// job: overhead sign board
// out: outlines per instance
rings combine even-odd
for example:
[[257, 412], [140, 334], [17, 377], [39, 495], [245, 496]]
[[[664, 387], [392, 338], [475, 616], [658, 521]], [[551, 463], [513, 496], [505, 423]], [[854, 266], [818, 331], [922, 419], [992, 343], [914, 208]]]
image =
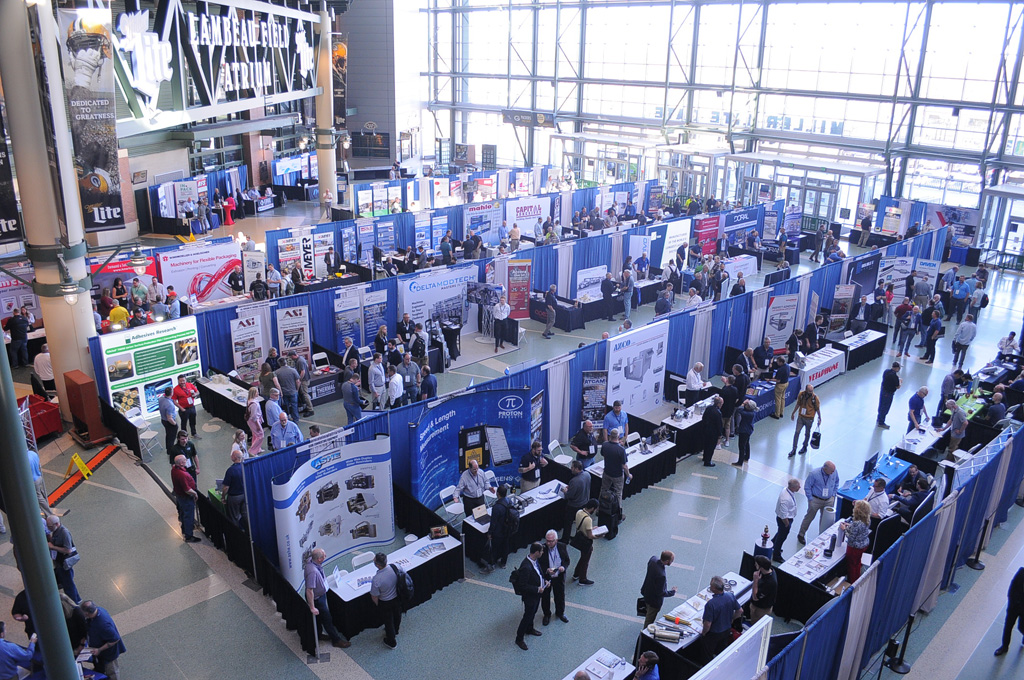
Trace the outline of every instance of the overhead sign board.
[[534, 127], [540, 127], [555, 128], [554, 114], [533, 112], [531, 111], [506, 109], [502, 111], [503, 122], [519, 126]]

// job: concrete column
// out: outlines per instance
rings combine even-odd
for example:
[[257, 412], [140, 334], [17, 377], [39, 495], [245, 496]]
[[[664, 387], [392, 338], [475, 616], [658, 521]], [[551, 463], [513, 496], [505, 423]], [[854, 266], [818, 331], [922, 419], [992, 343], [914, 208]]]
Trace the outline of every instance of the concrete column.
[[332, 51], [333, 47], [332, 32], [333, 25], [325, 3], [321, 1], [319, 34], [319, 55], [317, 69], [317, 85], [322, 91], [315, 99], [316, 126], [321, 132], [316, 135], [316, 141], [318, 164], [318, 182], [321, 195], [328, 189], [338, 203], [337, 180], [337, 158], [332, 134], [333, 128], [333, 70]]
[[[20, 187], [27, 245], [38, 282], [54, 284], [62, 282], [57, 263], [49, 258], [42, 260], [32, 253], [32, 247], [53, 247], [59, 236], [56, 191], [48, 159], [48, 146], [38, 80], [29, 30], [26, 2], [0, 2], [0, 23], [4, 28], [4, 39], [0, 41], [0, 74], [7, 94], [7, 116], [13, 156]], [[55, 20], [49, 0], [38, 0], [34, 6], [39, 15], [43, 58], [47, 65], [49, 96], [57, 105], [51, 107], [55, 129], [52, 141], [56, 150], [69, 245], [74, 246], [84, 241], [84, 230], [76, 174], [70, 159], [73, 155], [60, 72]], [[63, 418], [71, 421], [62, 375], [76, 369], [93, 375], [87, 342], [95, 333], [90, 296], [82, 293], [76, 305], [70, 306], [61, 298], [39, 298], [46, 330]], [[65, 259], [71, 275], [76, 281], [85, 277], [87, 272], [83, 250], [79, 256]]]

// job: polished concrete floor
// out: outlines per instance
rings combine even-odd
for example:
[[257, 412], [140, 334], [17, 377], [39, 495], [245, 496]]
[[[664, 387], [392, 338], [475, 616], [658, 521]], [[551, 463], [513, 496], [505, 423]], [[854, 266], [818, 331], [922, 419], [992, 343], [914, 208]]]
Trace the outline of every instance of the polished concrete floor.
[[[121, 664], [124, 678], [307, 677], [350, 679], [412, 677], [428, 680], [498, 675], [561, 678], [600, 646], [631, 657], [641, 621], [632, 615], [647, 558], [667, 548], [677, 553], [668, 581], [686, 596], [705, 586], [712, 575], [738, 569], [740, 556], [772, 520], [776, 498], [789, 476], [804, 477], [810, 469], [832, 459], [843, 478], [855, 475], [866, 457], [899, 441], [907, 399], [920, 384], [938, 390], [952, 353], [946, 340], [933, 367], [910, 360], [885, 432], [873, 427], [880, 375], [893, 357], [884, 357], [827, 383], [819, 391], [823, 404], [822, 447], [791, 460], [787, 458], [793, 430], [790, 420], [758, 422], [752, 441], [752, 461], [743, 471], [726, 464], [735, 458], [735, 446], [716, 452], [717, 468], [705, 469], [694, 459], [680, 462], [674, 475], [624, 502], [628, 519], [615, 540], [597, 544], [590, 573], [594, 587], [568, 586], [568, 625], [554, 620], [524, 653], [512, 644], [522, 606], [507, 584], [507, 569], [485, 576], [467, 562], [467, 577], [406, 615], [397, 651], [383, 647], [379, 631], [364, 631], [348, 650], [331, 649], [330, 662], [308, 665], [294, 633], [286, 630], [271, 601], [249, 587], [243, 574], [206, 541], [191, 546], [182, 542], [173, 507], [161, 484], [125, 454], [118, 454], [60, 505], [72, 511], [65, 520], [84, 556], [76, 569], [79, 591], [111, 611], [129, 649]], [[940, 596], [937, 610], [917, 619], [908, 654], [916, 678], [1011, 678], [1024, 674], [1024, 653], [1016, 637], [1008, 655], [995, 660], [1009, 578], [1024, 561], [1024, 510], [1013, 506], [1008, 523], [995, 530], [984, 572], [958, 571], [959, 592]], [[615, 331], [617, 323], [593, 322], [585, 329], [543, 340], [538, 325], [527, 321], [527, 341], [517, 351], [445, 372], [439, 383], [445, 392], [500, 374], [508, 364], [546, 359]], [[978, 367], [994, 355], [997, 339], [1020, 326], [1024, 279], [1014, 275], [995, 275], [990, 284], [991, 305], [985, 311], [967, 361]], [[226, 468], [232, 428], [200, 411], [201, 486], [211, 486]], [[65, 436], [40, 449], [48, 488], [58, 485], [73, 453], [82, 451]], [[8, 612], [13, 596], [22, 588], [7, 535], [0, 537], [0, 612]], [[345, 422], [339, 405], [320, 407], [302, 429], [315, 422], [332, 428]], [[169, 478], [166, 460], [158, 454], [151, 468], [164, 484]], [[23, 641], [22, 629], [4, 614], [11, 640]], [[635, 319], [650, 320], [652, 308], [637, 309]], [[27, 383], [27, 373], [16, 371], [15, 379]], [[517, 564], [525, 555], [522, 550], [509, 559]], [[793, 628], [776, 620], [776, 632]]]

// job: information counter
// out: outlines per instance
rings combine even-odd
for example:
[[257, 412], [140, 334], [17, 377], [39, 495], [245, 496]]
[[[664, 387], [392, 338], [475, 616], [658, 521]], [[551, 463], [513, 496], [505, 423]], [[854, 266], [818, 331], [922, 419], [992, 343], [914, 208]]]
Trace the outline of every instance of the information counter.
[[685, 409], [680, 408], [673, 414], [663, 419], [659, 424], [668, 426], [670, 432], [674, 432], [675, 452], [677, 459], [702, 452], [704, 447], [705, 431], [702, 421], [703, 409], [713, 400], [714, 394], [690, 407], [688, 416]]
[[[565, 485], [555, 479], [520, 495], [531, 500], [521, 514], [519, 530], [509, 538], [510, 555], [519, 549], [529, 546], [533, 542], [542, 541], [547, 530], [564, 526], [565, 501], [562, 493], [555, 491]], [[462, 526], [465, 545], [465, 557], [477, 563], [488, 556], [486, 544], [489, 525], [481, 525], [471, 516], [465, 519]]]
[[[388, 563], [400, 566], [412, 577], [415, 588], [415, 604], [429, 600], [432, 594], [457, 581], [464, 573], [464, 568], [460, 541], [449, 536], [439, 539], [422, 538], [389, 554]], [[383, 623], [379, 610], [370, 596], [370, 583], [377, 569], [372, 562], [346, 575], [330, 574], [327, 579], [329, 589], [328, 602], [335, 625], [345, 637], [352, 638], [363, 630], [380, 627]]]
[[[710, 588], [706, 587], [668, 612], [663, 612], [655, 625], [669, 626], [681, 630], [679, 642], [657, 640], [647, 628], [642, 629], [637, 645], [637, 655], [647, 651], [654, 651], [659, 657], [659, 671], [662, 678], [688, 678], [695, 674], [704, 664], [704, 654], [700, 639], [703, 623], [703, 614], [705, 606], [712, 596]], [[752, 581], [734, 572], [728, 572], [721, 577], [726, 581], [727, 592], [732, 592], [742, 607], [752, 598]], [[668, 618], [681, 620], [678, 624]]]
[[626, 680], [631, 677], [635, 670], [634, 666], [624, 659], [615, 655], [606, 649], [602, 647], [564, 677], [564, 680], [575, 680], [575, 675], [580, 671], [586, 671], [589, 678], [597, 678], [601, 680]]
[[841, 340], [828, 340], [832, 347], [844, 352], [847, 372], [876, 359], [882, 357], [885, 351], [887, 334], [873, 330], [866, 330], [860, 333]]
[[[568, 332], [585, 327], [584, 313], [582, 308], [559, 297], [556, 311], [555, 328]], [[530, 296], [529, 307], [530, 318], [543, 324], [547, 323], [547, 309], [542, 295], [536, 292]]]
[[326, 372], [313, 371], [310, 376], [309, 392], [310, 398], [314, 406], [318, 406], [322, 404], [341, 399], [341, 383], [343, 372], [336, 366], [330, 366]]
[[875, 466], [867, 475], [861, 474], [843, 484], [837, 492], [842, 504], [839, 513], [840, 517], [852, 517], [853, 503], [865, 499], [872, 491], [874, 480], [880, 477], [886, 481], [886, 493], [895, 493], [912, 464], [897, 457], [891, 452], [884, 456], [880, 456]]
[[722, 264], [733, 282], [737, 279], [739, 274], [743, 274], [745, 278], [749, 279], [756, 274], [758, 267], [757, 259], [750, 255], [740, 255], [722, 260]]

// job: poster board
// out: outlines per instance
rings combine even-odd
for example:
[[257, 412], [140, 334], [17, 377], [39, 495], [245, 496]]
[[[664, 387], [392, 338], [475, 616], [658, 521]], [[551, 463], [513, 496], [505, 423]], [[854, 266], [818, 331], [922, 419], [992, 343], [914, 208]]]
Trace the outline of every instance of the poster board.
[[927, 283], [932, 294], [934, 294], [938, 283], [939, 274], [939, 270], [941, 262], [937, 260], [931, 260], [920, 258], [915, 261], [915, 266], [917, 273], [917, 278], [923, 280]]
[[669, 322], [665, 320], [653, 323], [617, 336], [611, 341], [607, 359], [608, 383], [606, 402], [609, 406], [615, 401], [620, 401], [627, 412], [645, 413], [662, 404], [668, 341]]
[[453, 322], [461, 324], [463, 335], [478, 331], [477, 314], [468, 314], [468, 301], [466, 295], [466, 283], [478, 281], [479, 275], [476, 265], [467, 267], [429, 272], [413, 278], [399, 280], [398, 289], [399, 315], [408, 313], [414, 322], [423, 323], [425, 330], [429, 333], [443, 322]]
[[661, 210], [664, 198], [664, 188], [659, 185], [649, 187], [646, 210], [647, 215], [653, 217]]
[[882, 281], [883, 288], [891, 283], [894, 284], [894, 302], [901, 300], [904, 294], [904, 281], [906, 278], [915, 267], [915, 258], [911, 257], [884, 257], [880, 259], [878, 279]]
[[[340, 348], [344, 346], [343, 341], [346, 337], [351, 338], [357, 347], [361, 345], [364, 335], [362, 330], [363, 318], [362, 303], [361, 305], [362, 291], [357, 287], [352, 286], [338, 289], [337, 295], [334, 301], [334, 311], [336, 339], [336, 347]], [[376, 327], [372, 332], [376, 334]]]
[[363, 331], [362, 346], [373, 346], [373, 340], [380, 326], [387, 326], [387, 290], [365, 291], [362, 297], [362, 325]]
[[854, 260], [848, 258], [844, 263], [851, 262], [846, 281], [848, 283], [855, 283], [860, 285], [862, 293], [867, 295], [869, 304], [874, 302], [874, 291], [879, 279], [879, 270], [881, 258], [881, 251], [867, 253], [867, 254]]
[[255, 382], [258, 378], [261, 366], [265, 359], [264, 342], [264, 335], [261, 318], [257, 316], [250, 316], [229, 321], [232, 344], [233, 366], [238, 375], [239, 379], [249, 383]]
[[[357, 548], [391, 543], [395, 535], [391, 464], [390, 437], [381, 437], [374, 440], [350, 443], [314, 457], [299, 467], [286, 482], [272, 487], [280, 569], [287, 581], [298, 591], [304, 584], [304, 564], [314, 547], [324, 550], [328, 561]], [[343, 582], [339, 587], [350, 587]]]
[[688, 247], [690, 238], [690, 228], [692, 221], [691, 219], [680, 219], [663, 223], [666, 225], [666, 235], [663, 247], [662, 260], [660, 264], [660, 268], [665, 269], [671, 260], [675, 259], [679, 248], [682, 247], [684, 255], [683, 261], [686, 262], [685, 253]]
[[[306, 278], [312, 276], [316, 278], [323, 278], [327, 276], [328, 272], [325, 257], [329, 248], [335, 247], [334, 238], [334, 234], [331, 232], [312, 234], [312, 240], [313, 248], [311, 253], [304, 251], [304, 258], [303, 273]], [[312, 262], [308, 261], [311, 254]]]
[[505, 204], [505, 220], [511, 229], [513, 225], [517, 224], [524, 235], [533, 235], [533, 228], [539, 218], [542, 222], [550, 216], [551, 199], [546, 196], [508, 200]]
[[771, 209], [765, 209], [763, 217], [762, 228], [762, 240], [777, 240], [778, 232], [778, 211]]
[[786, 207], [783, 219], [783, 226], [787, 239], [795, 240], [799, 240], [802, 232], [802, 211], [797, 205], [791, 205]]
[[199, 245], [185, 246], [176, 250], [158, 253], [158, 261], [161, 281], [167, 286], [173, 286], [180, 299], [196, 302], [208, 302], [234, 295], [227, 280], [235, 267], [241, 265], [240, 251], [237, 244], [232, 240], [221, 243], [203, 242]]
[[651, 239], [649, 235], [629, 235], [628, 250], [626, 254], [633, 257], [634, 262], [644, 254], [649, 256], [651, 251]]
[[544, 391], [540, 389], [531, 399], [531, 414], [530, 418], [531, 422], [531, 442], [536, 441], [546, 441], [543, 435], [544, 413]]
[[579, 270], [576, 275], [576, 299], [585, 302], [602, 299], [601, 285], [608, 271], [607, 265], [600, 265], [598, 266]]
[[481, 469], [493, 471], [497, 482], [515, 485], [519, 482], [518, 464], [523, 452], [528, 451], [530, 446], [532, 406], [528, 389], [470, 390], [443, 400], [437, 405], [423, 411], [419, 421], [410, 425], [414, 449], [414, 459], [412, 467], [412, 488], [414, 497], [433, 511], [440, 506], [439, 492], [445, 487], [457, 484], [460, 475], [467, 467], [469, 458], [478, 460]]
[[851, 309], [856, 296], [858, 286], [855, 284], [843, 284], [837, 286], [833, 300], [831, 316], [829, 322], [828, 334], [842, 333], [846, 327]]
[[953, 230], [953, 243], [960, 247], [969, 247], [975, 244], [976, 233], [980, 222], [980, 211], [976, 209], [936, 204], [927, 204], [925, 216], [927, 221], [931, 222], [932, 229], [946, 226]]
[[532, 260], [517, 259], [508, 261], [507, 275], [508, 283], [508, 297], [507, 301], [511, 308], [510, 317], [514, 319], [529, 319], [529, 301], [532, 265]]
[[287, 351], [292, 350], [303, 356], [309, 361], [311, 356], [310, 350], [311, 346], [311, 338], [309, 326], [309, 308], [304, 306], [284, 308], [277, 307], [276, 312], [278, 331], [278, 347], [283, 356]]
[[716, 241], [718, 237], [720, 220], [718, 216], [697, 218], [695, 221], [695, 229], [697, 241], [701, 248], [702, 254], [714, 254], [716, 247]]
[[428, 211], [420, 211], [414, 214], [414, 245], [417, 250], [422, 246], [425, 250], [436, 249], [436, 246], [433, 246], [431, 236], [431, 213]]
[[258, 272], [265, 280], [266, 266], [266, 253], [261, 251], [242, 251], [241, 255], [244, 287], [247, 292], [251, 284], [256, 278]]
[[498, 228], [502, 218], [501, 203], [496, 201], [494, 202], [470, 204], [463, 207], [463, 220], [464, 230], [467, 237], [470, 229], [482, 239], [483, 243], [494, 245], [498, 243]]
[[600, 427], [606, 412], [606, 408], [608, 384], [608, 371], [603, 370], [583, 371], [582, 376], [582, 410], [580, 420], [580, 428], [586, 420], [592, 421], [596, 427]]
[[440, 250], [440, 245], [443, 238], [446, 234], [448, 229], [448, 218], [446, 213], [440, 213], [436, 212], [431, 214], [430, 220], [430, 224], [432, 235], [432, 246], [434, 250]]
[[174, 387], [179, 375], [184, 375], [189, 382], [197, 381], [201, 372], [200, 354], [195, 316], [190, 315], [177, 319], [106, 334], [99, 336], [102, 359], [107, 371], [107, 386], [109, 403], [128, 418], [140, 416], [151, 418], [159, 416], [158, 400], [166, 387]]
[[770, 297], [765, 322], [764, 336], [769, 338], [772, 346], [776, 348], [784, 347], [797, 326], [797, 313], [799, 294], [787, 294]]

